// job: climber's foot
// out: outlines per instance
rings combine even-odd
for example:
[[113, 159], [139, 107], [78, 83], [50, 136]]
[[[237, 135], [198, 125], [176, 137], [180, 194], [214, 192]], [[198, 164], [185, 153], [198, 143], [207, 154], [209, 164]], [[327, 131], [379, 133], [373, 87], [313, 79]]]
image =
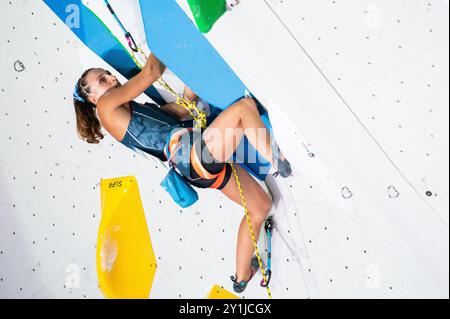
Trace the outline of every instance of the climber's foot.
[[276, 169], [277, 171], [272, 175], [276, 178], [279, 174], [280, 175], [284, 178], [286, 178], [292, 175], [292, 169], [290, 164], [284, 156], [280, 153], [279, 157], [275, 159], [277, 164], [276, 165]]
[[[246, 288], [251, 279], [253, 278], [256, 273], [259, 269], [259, 264], [256, 256], [253, 256], [253, 257], [250, 264], [250, 274], [247, 274], [243, 277], [249, 279], [245, 280], [238, 281], [237, 275], [233, 276], [230, 276], [230, 278], [233, 282], [233, 290], [238, 293], [242, 293]], [[263, 262], [263, 266], [264, 268], [264, 264]]]
[[248, 279], [239, 281], [237, 279], [237, 275], [235, 276], [230, 276], [230, 278], [233, 282], [233, 290], [237, 293], [242, 293], [246, 288], [249, 282], [253, 277], [255, 273], [255, 270], [251, 268], [250, 269], [251, 273]]

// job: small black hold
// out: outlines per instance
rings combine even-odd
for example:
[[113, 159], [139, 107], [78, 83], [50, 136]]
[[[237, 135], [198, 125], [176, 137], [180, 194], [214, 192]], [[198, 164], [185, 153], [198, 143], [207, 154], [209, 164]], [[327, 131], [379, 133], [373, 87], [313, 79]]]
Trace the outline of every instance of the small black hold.
[[21, 61], [17, 60], [16, 62], [15, 60], [14, 66], [14, 70], [17, 72], [23, 72], [25, 70], [25, 66], [24, 65]]

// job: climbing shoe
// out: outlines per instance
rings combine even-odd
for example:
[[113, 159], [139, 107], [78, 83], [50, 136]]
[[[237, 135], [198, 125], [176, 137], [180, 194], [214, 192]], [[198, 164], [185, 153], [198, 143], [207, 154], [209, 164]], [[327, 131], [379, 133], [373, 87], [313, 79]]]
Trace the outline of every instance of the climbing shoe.
[[[236, 273], [235, 276], [230, 276], [231, 281], [232, 279], [233, 285], [233, 290], [237, 293], [241, 293], [246, 289], [247, 285], [254, 276], [259, 269], [259, 264], [256, 256], [253, 256], [253, 257], [250, 264], [251, 274], [249, 279], [248, 280], [244, 280], [240, 282], [237, 282], [237, 277]], [[263, 266], [264, 268], [264, 264], [263, 262]]]
[[278, 146], [278, 145], [273, 146], [274, 150], [272, 154], [273, 163], [277, 163], [273, 165], [276, 171], [272, 176], [276, 177], [280, 175], [285, 178], [286, 178], [292, 175], [292, 171], [290, 163], [288, 162], [286, 158], [283, 160], [281, 160], [281, 154], [282, 154]]
[[281, 160], [279, 157], [277, 160], [278, 162], [277, 167], [277, 171], [272, 175], [276, 178], [279, 174], [280, 175], [284, 178], [286, 178], [292, 175], [292, 171], [290, 163], [286, 160], [288, 159]]

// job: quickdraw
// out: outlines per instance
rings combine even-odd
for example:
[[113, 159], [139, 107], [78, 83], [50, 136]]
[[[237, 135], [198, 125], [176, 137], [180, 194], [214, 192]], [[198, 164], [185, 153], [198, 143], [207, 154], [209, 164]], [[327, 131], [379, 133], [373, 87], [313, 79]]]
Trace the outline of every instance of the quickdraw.
[[267, 287], [270, 282], [272, 273], [271, 268], [271, 242], [273, 227], [273, 216], [270, 216], [266, 221], [264, 226], [268, 240], [267, 253], [267, 267], [266, 271], [267, 277], [267, 283], [262, 280], [260, 284], [263, 287]]

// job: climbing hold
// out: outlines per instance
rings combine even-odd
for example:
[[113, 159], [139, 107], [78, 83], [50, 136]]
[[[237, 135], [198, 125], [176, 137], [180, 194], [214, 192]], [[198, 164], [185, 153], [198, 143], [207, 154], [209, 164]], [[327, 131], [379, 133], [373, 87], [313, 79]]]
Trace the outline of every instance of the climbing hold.
[[209, 299], [241, 299], [229, 291], [228, 291], [222, 287], [217, 285], [214, 285], [210, 291], [207, 297]]
[[227, 10], [227, 8], [231, 8], [236, 5], [236, 1], [231, 1], [229, 7], [226, 0], [188, 0], [189, 5], [194, 16], [196, 22], [199, 29], [202, 33], [206, 33], [210, 31], [213, 26], [221, 17]]
[[388, 188], [388, 194], [389, 198], [398, 198], [400, 196], [400, 192], [393, 186], [391, 184]]
[[14, 68], [16, 72], [23, 72], [25, 70], [25, 66], [24, 65], [21, 61], [17, 60], [14, 64]]
[[98, 234], [96, 258], [97, 258], [97, 271], [99, 283], [99, 287], [106, 298], [148, 298], [157, 266], [153, 250], [136, 179], [130, 175], [126, 177], [101, 180], [101, 204], [102, 216]]
[[344, 199], [348, 199], [354, 196], [353, 195], [353, 194], [349, 187], [346, 186], [342, 188], [342, 196]]

